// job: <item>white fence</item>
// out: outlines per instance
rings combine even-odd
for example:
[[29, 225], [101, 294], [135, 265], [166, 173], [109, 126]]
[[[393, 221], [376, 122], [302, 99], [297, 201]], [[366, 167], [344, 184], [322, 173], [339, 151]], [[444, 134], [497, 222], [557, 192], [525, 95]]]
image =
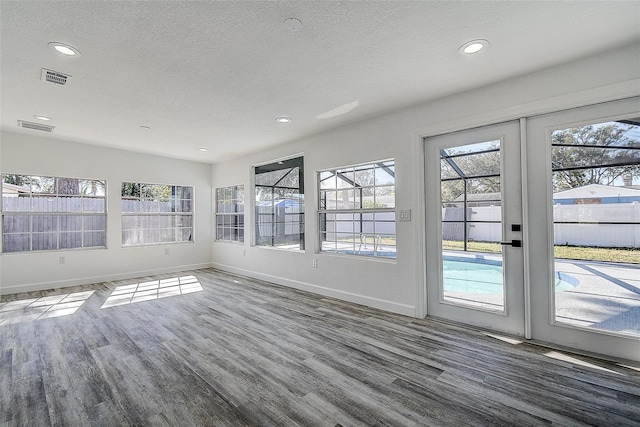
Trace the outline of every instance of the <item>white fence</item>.
[[270, 206], [257, 206], [256, 211], [258, 219], [258, 236], [265, 237], [279, 237], [300, 235], [303, 223], [303, 213], [301, 207], [297, 206], [278, 206], [274, 207]]
[[612, 204], [554, 205], [554, 222], [577, 222], [577, 224], [554, 224], [555, 244], [562, 245], [566, 244], [581, 246], [618, 247], [640, 248], [640, 203], [634, 202], [632, 203]]
[[[558, 245], [590, 246], [595, 247], [613, 247], [640, 248], [640, 203], [601, 204], [553, 205], [554, 227], [554, 243]], [[496, 206], [468, 208], [468, 239], [474, 241], [497, 242], [501, 241], [501, 206]], [[443, 240], [463, 240], [463, 222], [444, 222], [443, 227]], [[463, 221], [463, 208], [447, 207], [443, 209], [442, 218], [446, 221]], [[484, 223], [475, 221], [498, 221], [498, 223]]]

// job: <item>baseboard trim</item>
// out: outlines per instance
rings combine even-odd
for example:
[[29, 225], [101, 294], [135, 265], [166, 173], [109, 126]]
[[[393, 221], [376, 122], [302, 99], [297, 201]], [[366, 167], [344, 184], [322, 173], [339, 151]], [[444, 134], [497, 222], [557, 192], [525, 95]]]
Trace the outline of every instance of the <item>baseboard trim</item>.
[[227, 265], [213, 262], [211, 267], [227, 272], [266, 281], [300, 290], [306, 291], [325, 296], [378, 309], [412, 317], [416, 317], [416, 306], [409, 305], [339, 290], [309, 283], [285, 278]]
[[213, 267], [212, 263], [201, 263], [196, 264], [177, 266], [157, 269], [143, 270], [114, 274], [76, 278], [55, 281], [9, 286], [0, 286], [0, 295], [16, 294], [17, 293], [48, 290], [53, 289], [62, 289], [73, 286], [86, 285], [111, 281], [131, 279], [140, 277], [191, 270]]

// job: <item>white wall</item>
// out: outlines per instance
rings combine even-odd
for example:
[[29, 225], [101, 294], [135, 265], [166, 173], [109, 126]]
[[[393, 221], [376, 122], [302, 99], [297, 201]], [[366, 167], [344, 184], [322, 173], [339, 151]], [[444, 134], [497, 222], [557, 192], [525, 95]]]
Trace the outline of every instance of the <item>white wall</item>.
[[[426, 313], [425, 282], [435, 279], [437, 272], [425, 270], [423, 137], [594, 103], [640, 94], [640, 49], [634, 45], [597, 56], [535, 73], [356, 123], [232, 161], [213, 165], [212, 184], [213, 188], [244, 183], [247, 205], [251, 199], [251, 169], [253, 165], [301, 153], [305, 155], [306, 221], [306, 252], [297, 253], [254, 247], [251, 242], [253, 215], [249, 204], [246, 208], [247, 240], [244, 245], [213, 242], [213, 262], [216, 267], [278, 283], [401, 313], [423, 317]], [[395, 157], [396, 163], [396, 205], [398, 209], [411, 209], [411, 222], [397, 222], [397, 261], [389, 261], [318, 253], [316, 171], [323, 169]], [[318, 268], [312, 268], [313, 258], [318, 259]]]
[[[43, 175], [98, 179], [107, 180], [107, 249], [94, 249], [25, 253], [8, 253], [0, 255], [0, 293], [4, 294], [32, 290], [46, 289], [140, 276], [161, 272], [169, 272], [210, 266], [211, 256], [211, 187], [210, 183], [211, 165], [81, 144], [32, 135], [2, 132], [0, 136], [0, 171], [4, 173]], [[142, 182], [193, 186], [195, 195], [194, 242], [146, 247], [121, 247], [120, 184], [124, 181], [138, 181]], [[65, 264], [58, 264], [61, 255], [65, 255]], [[167, 247], [170, 254], [164, 254]]]
[[[425, 315], [425, 282], [435, 277], [436, 271], [426, 271], [424, 260], [424, 162], [422, 137], [640, 94], [640, 50], [634, 45], [604, 54], [373, 118], [238, 159], [213, 166], [73, 143], [35, 136], [3, 132], [0, 136], [0, 172], [106, 179], [111, 190], [123, 181], [194, 185], [196, 201], [195, 243], [141, 248], [121, 248], [120, 240], [119, 191], [109, 191], [108, 250], [65, 251], [66, 265], [58, 264], [59, 252], [0, 255], [0, 288], [3, 293], [72, 285], [208, 265], [392, 311], [421, 317]], [[398, 209], [411, 209], [411, 222], [398, 222], [397, 261], [381, 260], [318, 253], [315, 171], [334, 167], [388, 158], [396, 159], [396, 204]], [[301, 153], [305, 155], [306, 221], [307, 251], [300, 253], [253, 247], [251, 241], [253, 214], [247, 208], [247, 241], [244, 245], [212, 242], [211, 188], [244, 183], [250, 201], [252, 165]], [[170, 255], [164, 256], [164, 247], [170, 247]], [[311, 267], [314, 258], [318, 259], [318, 268]]]

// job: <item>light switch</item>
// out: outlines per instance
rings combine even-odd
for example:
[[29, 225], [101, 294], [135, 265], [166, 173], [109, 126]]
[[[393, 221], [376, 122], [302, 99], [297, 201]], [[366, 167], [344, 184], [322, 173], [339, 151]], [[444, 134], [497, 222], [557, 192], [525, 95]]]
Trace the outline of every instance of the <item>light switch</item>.
[[411, 221], [411, 210], [409, 209], [405, 209], [407, 210], [399, 210], [398, 213], [399, 221], [406, 222]]

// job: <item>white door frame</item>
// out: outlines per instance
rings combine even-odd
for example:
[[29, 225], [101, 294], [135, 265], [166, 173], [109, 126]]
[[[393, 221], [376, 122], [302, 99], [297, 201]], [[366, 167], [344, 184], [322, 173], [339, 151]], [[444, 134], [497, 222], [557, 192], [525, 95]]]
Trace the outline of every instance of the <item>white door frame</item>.
[[628, 338], [616, 334], [585, 329], [555, 322], [554, 297], [551, 286], [554, 268], [553, 243], [553, 221], [551, 177], [551, 149], [548, 139], [552, 130], [566, 128], [571, 126], [640, 116], [640, 97], [636, 97], [541, 115], [527, 119], [526, 152], [524, 157], [526, 198], [525, 218], [527, 218], [529, 234], [526, 238], [525, 244], [528, 267], [528, 279], [532, 285], [530, 291], [531, 305], [536, 309], [531, 318], [531, 335], [533, 339], [605, 355], [640, 361], [640, 339]]
[[511, 231], [509, 225], [514, 222], [523, 225], [521, 187], [522, 171], [519, 165], [522, 159], [520, 130], [522, 125], [518, 120], [473, 129], [465, 130], [425, 139], [425, 170], [426, 228], [427, 242], [434, 242], [426, 245], [427, 279], [427, 312], [431, 315], [521, 336], [526, 335], [524, 284], [523, 248], [505, 246], [503, 266], [506, 275], [505, 284], [504, 312], [492, 312], [445, 302], [442, 298], [442, 252], [440, 243], [442, 234], [440, 196], [440, 148], [447, 146], [462, 145], [501, 139], [502, 210], [504, 215], [502, 221], [502, 240], [523, 239], [523, 233]]

